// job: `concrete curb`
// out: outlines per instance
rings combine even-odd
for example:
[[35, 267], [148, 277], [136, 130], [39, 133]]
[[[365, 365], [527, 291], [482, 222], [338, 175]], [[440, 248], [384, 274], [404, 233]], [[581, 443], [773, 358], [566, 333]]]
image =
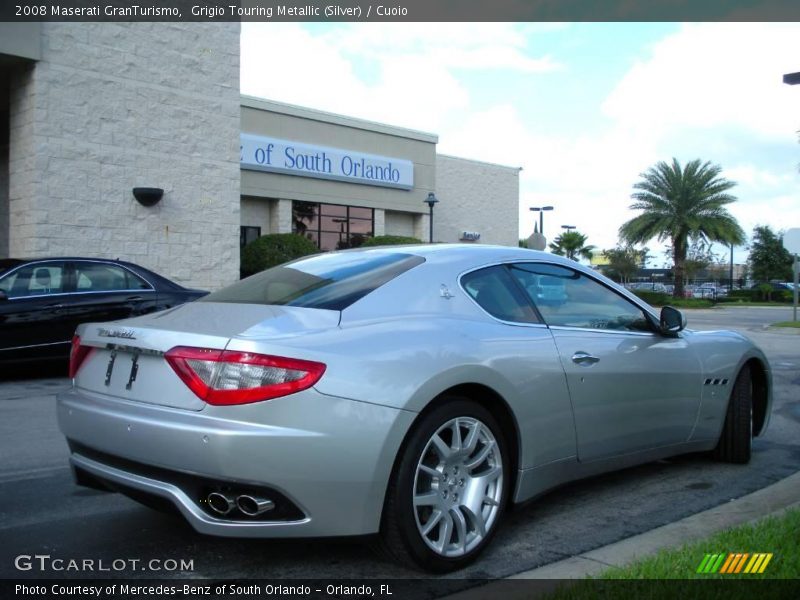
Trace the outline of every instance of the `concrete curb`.
[[800, 471], [776, 483], [741, 498], [638, 535], [550, 564], [514, 575], [504, 580], [462, 592], [454, 596], [461, 600], [477, 600], [493, 593], [493, 587], [497, 585], [497, 593], [506, 600], [530, 597], [530, 590], [523, 586], [511, 588], [504, 584], [509, 580], [523, 580], [527, 579], [548, 580], [578, 579], [598, 575], [610, 567], [626, 565], [666, 548], [676, 547], [708, 537], [719, 531], [782, 513], [791, 508], [800, 506]]
[[623, 566], [666, 548], [675, 547], [708, 537], [719, 531], [764, 518], [800, 504], [800, 472], [760, 490], [711, 509], [618, 542], [548, 565], [512, 576], [511, 579], [570, 579], [596, 575], [613, 566]]

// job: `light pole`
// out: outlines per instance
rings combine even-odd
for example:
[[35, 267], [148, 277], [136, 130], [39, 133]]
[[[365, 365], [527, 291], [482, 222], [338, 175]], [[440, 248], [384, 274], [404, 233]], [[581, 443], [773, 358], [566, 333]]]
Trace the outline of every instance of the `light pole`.
[[428, 196], [423, 202], [429, 206], [429, 243], [433, 243], [433, 209], [435, 204], [439, 202], [434, 193], [433, 192], [429, 192]]
[[[789, 253], [793, 254], [793, 321], [797, 322], [797, 311], [799, 299], [798, 295], [800, 287], [799, 281], [800, 275], [800, 258], [796, 247]], [[800, 85], [800, 72], [796, 72], [783, 75], [783, 83], [790, 85]], [[786, 238], [786, 233], [784, 236], [784, 241]]]
[[561, 228], [567, 231], [568, 232], [577, 228], [576, 226], [568, 225], [561, 225]]
[[544, 236], [543, 229], [543, 211], [551, 211], [555, 208], [552, 206], [544, 206], [542, 207], [530, 207], [530, 211], [539, 212], [540, 217], [539, 221], [539, 232]]
[[734, 249], [734, 245], [735, 244], [731, 243], [730, 250], [730, 254], [729, 277], [729, 293], [733, 291], [733, 286], [734, 264], [733, 253]]

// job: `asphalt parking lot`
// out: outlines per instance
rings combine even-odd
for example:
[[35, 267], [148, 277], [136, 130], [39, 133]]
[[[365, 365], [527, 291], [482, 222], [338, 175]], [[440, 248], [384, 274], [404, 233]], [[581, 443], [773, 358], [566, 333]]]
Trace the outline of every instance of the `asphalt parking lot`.
[[[182, 520], [149, 510], [122, 496], [78, 488], [72, 483], [67, 465], [67, 448], [57, 429], [54, 406], [56, 392], [69, 384], [64, 377], [36, 377], [34, 373], [6, 374], [0, 384], [0, 493], [3, 500], [0, 504], [0, 577], [99, 577], [316, 578], [411, 578], [419, 575], [376, 556], [359, 540], [231, 540], [198, 535]], [[745, 495], [800, 470], [800, 331], [766, 329], [768, 323], [791, 319], [791, 308], [727, 308], [687, 312], [690, 329], [737, 329], [750, 336], [768, 355], [774, 372], [775, 404], [768, 433], [755, 441], [752, 463], [742, 466], [715, 463], [708, 455], [690, 455], [649, 464], [563, 487], [508, 515], [494, 543], [477, 563], [465, 571], [447, 576], [456, 587], [466, 578], [498, 578], [553, 562], [648, 530]], [[53, 558], [127, 561], [123, 570], [75, 572], [19, 570], [14, 566], [17, 555], [47, 554]], [[191, 567], [166, 570], [166, 560], [191, 561]]]

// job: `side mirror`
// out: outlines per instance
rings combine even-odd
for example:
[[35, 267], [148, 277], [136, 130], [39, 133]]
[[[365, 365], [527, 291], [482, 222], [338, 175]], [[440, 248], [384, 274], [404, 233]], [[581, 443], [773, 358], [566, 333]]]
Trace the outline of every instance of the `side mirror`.
[[660, 315], [660, 328], [662, 333], [669, 334], [676, 334], [685, 328], [687, 323], [685, 315], [674, 307], [666, 306], [662, 308]]
[[7, 301], [8, 299], [8, 297], [5, 291], [1, 290], [0, 291], [0, 301]]

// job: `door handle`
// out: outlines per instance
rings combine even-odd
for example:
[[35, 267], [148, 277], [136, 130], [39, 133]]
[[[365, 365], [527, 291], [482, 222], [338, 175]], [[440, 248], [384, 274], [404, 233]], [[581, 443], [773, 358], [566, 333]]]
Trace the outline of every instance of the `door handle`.
[[591, 355], [585, 352], [580, 351], [573, 354], [572, 361], [577, 364], [583, 366], [590, 366], [600, 361], [598, 357]]
[[143, 299], [142, 296], [133, 296], [126, 298], [126, 301], [138, 301]]

